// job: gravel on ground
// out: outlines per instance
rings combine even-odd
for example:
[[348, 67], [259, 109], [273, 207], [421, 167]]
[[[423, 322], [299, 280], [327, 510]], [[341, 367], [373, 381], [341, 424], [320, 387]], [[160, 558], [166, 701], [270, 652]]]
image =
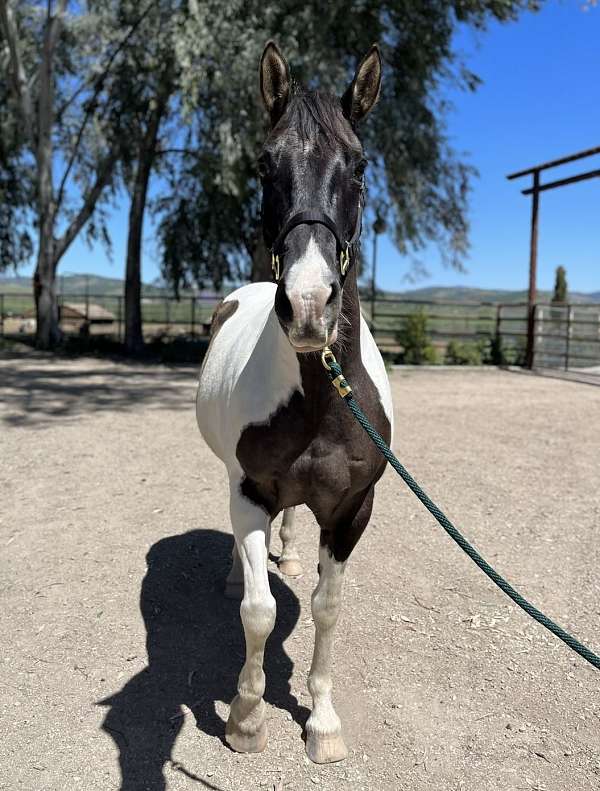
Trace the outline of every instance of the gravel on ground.
[[[299, 508], [298, 524], [305, 575], [296, 580], [282, 578], [271, 561], [271, 586], [278, 605], [277, 626], [267, 645], [266, 662], [269, 744], [262, 755], [236, 755], [223, 744], [224, 725], [244, 653], [238, 605], [221, 596], [231, 548], [226, 476], [196, 430], [193, 404], [197, 370], [4, 352], [0, 360], [0, 635], [0, 789], [36, 791], [154, 791], [186, 789], [296, 791], [311, 789], [438, 791], [586, 791], [600, 787], [600, 674], [511, 604], [453, 544], [390, 469], [380, 483], [372, 522], [350, 561], [335, 651], [334, 696], [350, 753], [343, 764], [316, 767], [305, 758], [301, 736], [310, 701], [305, 684], [313, 643], [309, 596], [316, 582], [318, 532], [309, 511]], [[492, 564], [534, 603], [595, 650], [600, 650], [600, 489], [600, 390], [586, 385], [501, 371], [457, 371], [393, 371], [396, 429], [394, 449], [415, 477]], [[280, 544], [275, 530], [272, 551], [276, 557]]]

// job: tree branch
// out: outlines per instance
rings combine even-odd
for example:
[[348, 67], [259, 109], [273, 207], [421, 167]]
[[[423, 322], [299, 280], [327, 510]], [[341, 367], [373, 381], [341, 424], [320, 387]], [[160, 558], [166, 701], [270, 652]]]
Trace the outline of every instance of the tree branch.
[[84, 197], [82, 205], [78, 213], [73, 219], [60, 239], [56, 240], [54, 258], [55, 271], [59, 261], [82, 228], [91, 216], [98, 200], [103, 190], [109, 182], [115, 163], [118, 158], [118, 150], [114, 147], [102, 162], [97, 171], [96, 180]]
[[178, 153], [188, 155], [195, 155], [199, 152], [189, 149], [183, 148], [168, 148], [166, 149], [157, 149], [155, 153], [156, 157], [157, 156], [165, 155], [173, 153]]
[[[94, 92], [87, 104], [85, 113], [77, 135], [76, 141], [60, 184], [56, 204], [58, 210], [62, 201], [67, 180], [74, 164], [85, 129], [90, 118], [96, 108], [96, 101], [103, 88], [105, 81], [116, 58], [132, 37], [134, 33], [153, 7], [157, 4], [157, 0], [151, 0], [143, 12], [134, 23], [111, 55], [103, 72], [97, 77]], [[86, 85], [85, 82], [62, 107], [59, 117]]]
[[19, 45], [19, 39], [17, 27], [13, 12], [7, 0], [0, 0], [0, 28], [7, 42], [10, 56], [10, 68], [16, 94], [24, 120], [29, 130], [33, 130], [33, 104], [30, 91], [21, 56]]

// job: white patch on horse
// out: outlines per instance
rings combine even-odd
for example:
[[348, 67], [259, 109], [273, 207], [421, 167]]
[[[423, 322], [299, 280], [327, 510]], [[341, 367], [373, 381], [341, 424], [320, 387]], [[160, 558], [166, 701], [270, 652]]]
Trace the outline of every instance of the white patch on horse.
[[365, 320], [361, 313], [360, 322], [360, 338], [361, 360], [368, 374], [376, 388], [385, 414], [390, 424], [391, 435], [393, 439], [394, 422], [392, 397], [390, 384], [382, 357]]
[[286, 294], [292, 307], [294, 320], [290, 330], [290, 341], [295, 342], [296, 338], [300, 341], [307, 328], [313, 331], [318, 328], [322, 333], [325, 344], [326, 322], [324, 314], [325, 306], [332, 290], [331, 283], [331, 273], [314, 237], [311, 235], [304, 254], [291, 265], [287, 273], [285, 282]]
[[303, 392], [299, 365], [296, 355], [281, 328], [274, 311], [275, 285], [270, 283], [253, 283], [231, 293], [225, 301], [238, 300], [238, 307], [234, 314], [224, 323], [215, 337], [202, 367], [196, 403], [197, 422], [203, 436], [212, 450], [225, 464], [230, 473], [240, 468], [236, 457], [236, 447], [242, 432], [249, 424], [267, 423], [280, 406], [287, 404], [295, 391]]

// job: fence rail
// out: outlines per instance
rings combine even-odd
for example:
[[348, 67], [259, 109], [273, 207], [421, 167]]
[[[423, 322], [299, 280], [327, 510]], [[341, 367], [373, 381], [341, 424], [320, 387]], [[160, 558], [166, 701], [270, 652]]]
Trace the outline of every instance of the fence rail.
[[[364, 300], [363, 308], [378, 345], [392, 356], [401, 356], [402, 348], [398, 335], [409, 317], [422, 310], [427, 318], [427, 335], [440, 353], [444, 353], [451, 340], [466, 343], [493, 342], [497, 361], [524, 365], [528, 325], [528, 308], [526, 303], [504, 303], [413, 300], [379, 296], [375, 301]], [[574, 304], [536, 304], [534, 312], [534, 367], [584, 371], [600, 377], [600, 303], [578, 303]], [[207, 336], [213, 311], [222, 297], [218, 295], [196, 295], [177, 298], [166, 296], [143, 296], [141, 302], [144, 338], [184, 335], [193, 338]], [[60, 326], [66, 334], [107, 335], [119, 341], [124, 338], [124, 301], [121, 295], [91, 294], [59, 295]], [[31, 294], [0, 293], [0, 336], [18, 337], [35, 334], [35, 306]]]

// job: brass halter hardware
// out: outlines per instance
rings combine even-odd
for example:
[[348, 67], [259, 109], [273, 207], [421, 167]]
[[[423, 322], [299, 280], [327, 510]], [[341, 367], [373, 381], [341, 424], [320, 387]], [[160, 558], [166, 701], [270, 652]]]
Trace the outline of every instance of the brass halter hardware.
[[350, 263], [350, 247], [349, 243], [346, 243], [346, 248], [340, 252], [340, 267], [341, 275], [345, 276], [348, 270]]
[[[346, 380], [343, 374], [341, 374], [332, 379], [332, 383], [340, 396], [340, 397], [345, 398], [352, 393], [352, 389]], [[327, 371], [331, 371], [331, 364], [338, 364], [334, 354], [329, 346], [325, 346], [321, 353], [321, 360], [323, 365]]]
[[335, 356], [329, 346], [325, 346], [321, 353], [321, 359], [322, 363], [326, 370], [330, 371], [331, 369], [328, 363], [328, 359], [332, 362], [336, 362]]
[[272, 253], [272, 269], [274, 278], [276, 282], [279, 281], [280, 273], [280, 265], [279, 256]]
[[[350, 266], [350, 246], [347, 242], [346, 248], [341, 250], [339, 261], [341, 274], [344, 278]], [[280, 262], [279, 255], [272, 254], [272, 270], [275, 281], [278, 282], [280, 277]]]

